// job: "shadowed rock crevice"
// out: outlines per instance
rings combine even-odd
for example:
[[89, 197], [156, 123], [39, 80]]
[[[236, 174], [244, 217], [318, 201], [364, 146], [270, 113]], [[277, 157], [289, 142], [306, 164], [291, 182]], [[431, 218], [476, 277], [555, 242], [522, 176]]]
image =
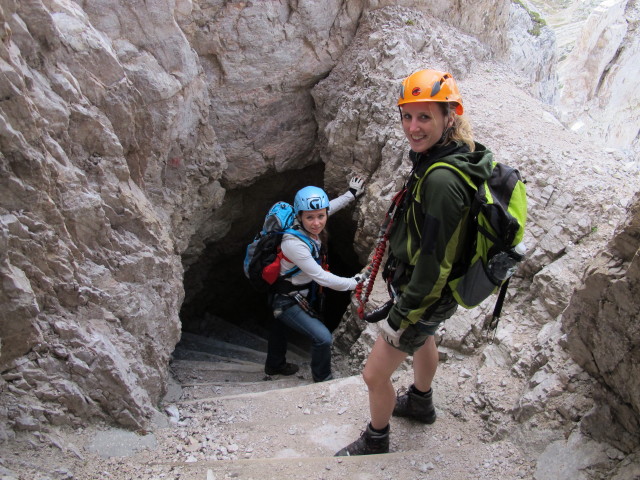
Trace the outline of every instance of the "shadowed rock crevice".
[[[249, 328], [266, 325], [271, 315], [267, 305], [267, 295], [253, 290], [245, 277], [242, 268], [246, 246], [261, 227], [266, 213], [275, 202], [282, 200], [291, 203], [297, 190], [307, 185], [323, 185], [324, 165], [318, 164], [300, 170], [284, 172], [259, 181], [245, 189], [227, 192], [227, 202], [220, 208], [233, 211], [234, 221], [229, 232], [222, 239], [208, 243], [199, 257], [182, 258], [190, 264], [185, 266], [185, 299], [181, 311], [182, 331], [215, 337], [217, 332], [207, 319], [212, 316], [222, 318], [231, 323]], [[331, 217], [328, 223], [329, 239], [329, 259], [332, 272], [342, 276], [350, 276], [358, 272], [361, 267], [353, 250], [353, 243], [356, 227], [353, 217], [354, 209], [352, 205]], [[332, 331], [336, 327], [349, 302], [349, 293], [327, 291], [326, 323]], [[329, 196], [331, 197], [344, 192], [338, 192]]]

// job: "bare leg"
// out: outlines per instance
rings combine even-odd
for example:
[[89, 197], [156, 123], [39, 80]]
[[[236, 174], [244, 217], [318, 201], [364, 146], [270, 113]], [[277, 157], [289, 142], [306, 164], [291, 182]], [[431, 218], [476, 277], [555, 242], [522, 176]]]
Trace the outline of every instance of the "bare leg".
[[379, 336], [376, 341], [363, 371], [363, 378], [368, 387], [371, 419], [371, 424], [374, 429], [383, 429], [388, 425], [396, 402], [396, 395], [391, 380], [391, 376], [406, 357], [407, 354], [389, 345], [383, 338]]
[[430, 388], [438, 366], [439, 356], [434, 336], [430, 336], [422, 347], [421, 347], [413, 354], [414, 384], [418, 391], [427, 392]]

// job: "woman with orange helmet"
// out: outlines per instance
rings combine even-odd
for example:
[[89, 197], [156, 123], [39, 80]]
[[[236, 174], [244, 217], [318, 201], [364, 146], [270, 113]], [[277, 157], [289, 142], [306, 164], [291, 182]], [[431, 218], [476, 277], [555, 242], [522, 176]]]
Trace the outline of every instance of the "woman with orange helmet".
[[[387, 453], [389, 449], [390, 420], [392, 415], [406, 417], [421, 423], [432, 424], [436, 418], [431, 386], [438, 365], [438, 352], [433, 335], [441, 323], [454, 314], [457, 305], [447, 283], [453, 268], [463, 262], [467, 238], [467, 219], [474, 191], [459, 175], [449, 168], [435, 168], [426, 176], [426, 170], [436, 162], [448, 163], [477, 183], [489, 177], [492, 169], [492, 152], [473, 140], [470, 126], [464, 115], [463, 100], [451, 73], [428, 69], [417, 71], [403, 80], [397, 104], [400, 111], [402, 127], [411, 149], [409, 155], [414, 168], [405, 182], [405, 197], [395, 216], [389, 239], [389, 257], [383, 275], [394, 295], [382, 311], [364, 318], [371, 322], [379, 322], [380, 332], [363, 370], [363, 378], [368, 388], [371, 420], [361, 437], [338, 452], [337, 456]], [[409, 354], [413, 356], [413, 383], [404, 394], [396, 396], [390, 377]]]

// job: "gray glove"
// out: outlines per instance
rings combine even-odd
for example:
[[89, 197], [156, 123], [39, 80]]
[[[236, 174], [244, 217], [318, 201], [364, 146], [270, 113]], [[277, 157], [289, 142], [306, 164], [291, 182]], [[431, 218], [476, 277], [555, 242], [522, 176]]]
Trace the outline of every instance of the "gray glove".
[[361, 272], [355, 275], [354, 277], [358, 283], [364, 283], [370, 276], [371, 272], [369, 267], [367, 267]]
[[349, 183], [349, 191], [354, 195], [354, 199], [360, 196], [364, 193], [364, 179], [358, 176], [354, 176]]

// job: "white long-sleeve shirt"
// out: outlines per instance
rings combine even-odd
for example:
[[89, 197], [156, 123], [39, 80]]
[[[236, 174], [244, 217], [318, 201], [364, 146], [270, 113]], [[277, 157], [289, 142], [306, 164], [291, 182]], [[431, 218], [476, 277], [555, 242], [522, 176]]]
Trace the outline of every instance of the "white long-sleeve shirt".
[[[355, 279], [351, 277], [341, 277], [333, 274], [323, 269], [313, 257], [312, 253], [308, 245], [294, 234], [284, 234], [281, 244], [282, 253], [287, 257], [282, 259], [281, 264], [280, 275], [284, 274], [295, 266], [299, 268], [300, 272], [293, 276], [286, 279], [295, 285], [303, 285], [313, 281], [319, 285], [339, 291], [354, 290], [357, 284]], [[330, 201], [329, 212], [329, 216], [343, 208], [353, 201], [355, 197], [351, 192], [346, 193]], [[317, 246], [319, 252], [321, 245], [321, 240], [316, 240], [307, 235], [309, 239]], [[302, 234], [306, 231], [301, 230]]]

